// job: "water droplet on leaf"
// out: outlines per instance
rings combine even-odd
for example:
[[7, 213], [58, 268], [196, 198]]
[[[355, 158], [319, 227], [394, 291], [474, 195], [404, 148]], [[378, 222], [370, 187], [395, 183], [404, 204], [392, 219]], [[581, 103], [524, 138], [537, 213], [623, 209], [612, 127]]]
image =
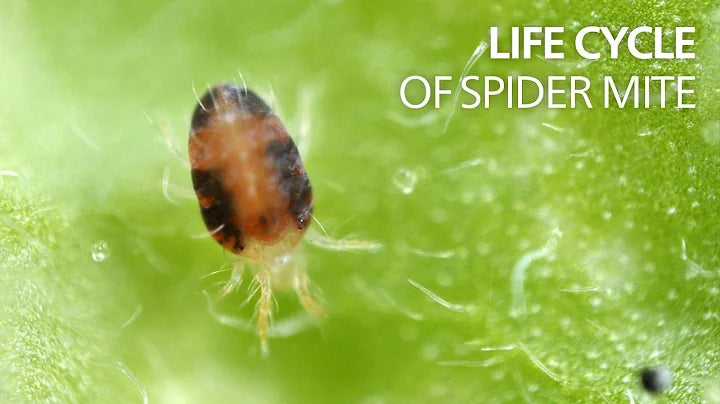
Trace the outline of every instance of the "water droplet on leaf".
[[392, 181], [396, 188], [401, 192], [406, 195], [412, 193], [417, 182], [417, 176], [414, 172], [409, 170], [405, 168], [400, 168], [392, 175]]
[[101, 240], [92, 245], [91, 249], [91, 253], [92, 259], [96, 262], [102, 262], [108, 259], [110, 254], [109, 253], [109, 244], [105, 241]]

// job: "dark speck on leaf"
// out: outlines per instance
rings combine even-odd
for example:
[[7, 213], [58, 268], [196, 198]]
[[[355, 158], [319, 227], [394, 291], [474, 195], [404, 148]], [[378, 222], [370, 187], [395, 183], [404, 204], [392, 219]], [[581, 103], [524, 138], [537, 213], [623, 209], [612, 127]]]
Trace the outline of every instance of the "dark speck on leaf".
[[667, 390], [671, 387], [673, 379], [672, 373], [669, 369], [662, 367], [652, 367], [641, 370], [641, 381], [645, 390], [653, 394], [658, 394]]

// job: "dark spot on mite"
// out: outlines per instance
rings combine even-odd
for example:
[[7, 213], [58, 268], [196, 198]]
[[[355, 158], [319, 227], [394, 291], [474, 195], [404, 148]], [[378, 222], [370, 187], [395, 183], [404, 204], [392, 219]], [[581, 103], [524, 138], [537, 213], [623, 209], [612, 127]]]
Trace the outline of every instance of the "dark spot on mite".
[[308, 219], [312, 213], [312, 188], [308, 177], [302, 165], [302, 162], [297, 148], [292, 139], [288, 138], [287, 140], [270, 142], [266, 150], [266, 154], [280, 170], [279, 187], [282, 192], [289, 197], [289, 202], [288, 209], [296, 219], [296, 223], [299, 229], [303, 229], [307, 225]]
[[271, 158], [276, 166], [283, 168], [297, 166], [300, 162], [300, 156], [295, 144], [291, 139], [286, 140], [275, 140], [269, 143], [266, 149], [267, 156]]
[[200, 99], [194, 111], [191, 122], [191, 130], [194, 131], [204, 127], [209, 119], [214, 115], [215, 109], [215, 99], [212, 93], [214, 89], [206, 92]]
[[194, 189], [196, 192], [204, 197], [216, 200], [220, 199], [228, 194], [223, 187], [222, 181], [220, 177], [220, 173], [216, 171], [191, 169], [191, 175]]
[[[232, 251], [235, 253], [239, 253], [243, 251], [245, 247], [242, 243], [242, 240], [240, 232], [237, 228], [233, 228], [235, 229], [234, 241]], [[226, 236], [227, 238], [227, 233]]]
[[211, 232], [218, 232], [212, 236], [222, 241], [234, 239], [233, 249], [235, 253], [243, 250], [242, 235], [240, 230], [234, 223], [235, 213], [231, 196], [224, 188], [219, 172], [210, 170], [205, 171], [203, 170], [192, 169], [191, 172], [193, 185], [196, 192], [199, 196], [211, 200], [212, 204], [208, 207], [200, 206], [201, 214], [207, 229]]
[[307, 176], [304, 176], [304, 181], [297, 185], [299, 192], [294, 194], [294, 198], [291, 199], [290, 208], [292, 213], [296, 219], [296, 222], [299, 229], [303, 229], [307, 226], [308, 220], [312, 212], [312, 194], [311, 185]]
[[253, 91], [234, 85], [226, 85], [222, 87], [223, 96], [228, 100], [231, 100], [238, 110], [254, 115], [266, 116], [272, 113], [272, 109], [258, 96]]
[[667, 390], [671, 387], [673, 379], [672, 373], [669, 369], [662, 367], [654, 367], [648, 368], [642, 370], [640, 375], [642, 384], [646, 391], [653, 394], [658, 394]]
[[196, 131], [206, 126], [209, 120], [213, 118], [217, 112], [218, 105], [232, 105], [235, 110], [239, 113], [264, 116], [271, 114], [272, 110], [264, 101], [251, 90], [232, 84], [223, 84], [215, 87], [207, 91], [200, 99], [193, 113], [191, 124], [191, 130]]

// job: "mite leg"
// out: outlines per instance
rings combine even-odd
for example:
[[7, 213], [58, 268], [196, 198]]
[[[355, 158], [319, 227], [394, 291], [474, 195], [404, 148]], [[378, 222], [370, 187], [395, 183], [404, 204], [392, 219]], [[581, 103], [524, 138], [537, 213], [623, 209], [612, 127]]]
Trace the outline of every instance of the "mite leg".
[[270, 324], [271, 313], [273, 301], [272, 297], [271, 280], [271, 274], [266, 270], [262, 270], [257, 273], [255, 278], [259, 285], [260, 291], [260, 297], [258, 303], [258, 334], [260, 341], [261, 351], [263, 355], [267, 355], [269, 353], [268, 340], [268, 335]]
[[364, 240], [340, 239], [334, 239], [315, 231], [311, 228], [306, 233], [304, 239], [318, 247], [330, 250], [339, 251], [365, 251], [374, 252], [380, 250], [383, 246], [380, 242]]
[[309, 281], [307, 276], [304, 272], [297, 270], [293, 277], [293, 286], [301, 304], [305, 309], [305, 310], [318, 319], [323, 319], [327, 316], [325, 310], [317, 303], [313, 300], [309, 287]]
[[240, 264], [234, 264], [233, 266], [231, 278], [228, 281], [223, 287], [217, 294], [215, 298], [216, 302], [220, 300], [237, 289], [242, 283], [243, 279], [244, 267]]

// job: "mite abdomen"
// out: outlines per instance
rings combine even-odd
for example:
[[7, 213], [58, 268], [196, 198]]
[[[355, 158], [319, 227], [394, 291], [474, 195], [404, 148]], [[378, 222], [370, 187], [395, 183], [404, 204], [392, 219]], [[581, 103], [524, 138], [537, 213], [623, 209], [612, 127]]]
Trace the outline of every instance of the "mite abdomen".
[[192, 118], [189, 146], [193, 183], [206, 226], [216, 241], [231, 252], [254, 258], [272, 256], [284, 253], [298, 242], [307, 227], [312, 210], [312, 194], [311, 185], [297, 148], [280, 120], [263, 100], [251, 91], [235, 85], [220, 85], [209, 90], [199, 101]]

